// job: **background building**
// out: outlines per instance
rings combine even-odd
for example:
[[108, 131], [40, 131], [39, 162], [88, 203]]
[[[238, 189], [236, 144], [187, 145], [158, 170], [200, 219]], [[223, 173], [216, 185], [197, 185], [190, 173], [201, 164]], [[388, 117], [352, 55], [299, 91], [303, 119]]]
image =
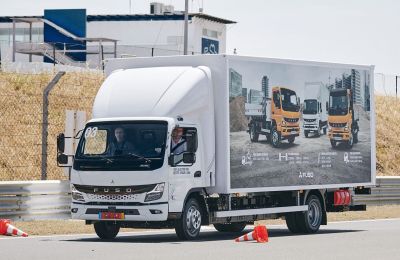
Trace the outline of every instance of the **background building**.
[[264, 97], [269, 98], [269, 78], [267, 76], [263, 76], [262, 78], [262, 82], [261, 84], [262, 86], [262, 90]]
[[240, 74], [236, 71], [232, 69], [229, 69], [229, 97], [232, 98], [240, 96], [242, 96], [242, 75]]
[[[73, 65], [84, 63], [93, 66], [98, 66], [101, 60], [108, 57], [117, 57], [178, 55], [183, 54], [183, 41], [184, 13], [180, 11], [175, 11], [173, 6], [164, 5], [159, 3], [152, 3], [150, 7], [150, 14], [114, 15], [86, 15], [86, 9], [44, 10], [44, 16], [0, 17], [0, 44], [2, 61], [44, 61], [51, 62], [55, 59], [57, 63]], [[200, 13], [189, 13], [188, 40], [188, 54], [226, 53], [226, 26], [236, 22]]]

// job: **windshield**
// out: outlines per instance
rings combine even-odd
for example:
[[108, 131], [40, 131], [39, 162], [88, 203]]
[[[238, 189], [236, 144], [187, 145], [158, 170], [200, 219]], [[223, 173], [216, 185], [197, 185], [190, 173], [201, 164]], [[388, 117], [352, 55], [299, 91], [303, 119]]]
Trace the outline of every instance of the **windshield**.
[[299, 106], [297, 101], [297, 97], [295, 92], [291, 90], [282, 88], [281, 91], [282, 102], [282, 106], [283, 110], [287, 111], [298, 112], [299, 110]]
[[346, 115], [348, 112], [348, 105], [347, 92], [345, 91], [341, 91], [334, 93], [336, 92], [331, 93], [330, 97], [329, 108], [329, 115]]
[[84, 130], [80, 141], [77, 150], [74, 163], [74, 169], [81, 170], [153, 170], [161, 167], [164, 161], [165, 145], [167, 134], [167, 122], [139, 121], [141, 122], [120, 122], [92, 123], [88, 124]]
[[317, 114], [318, 108], [318, 104], [317, 100], [305, 100], [304, 103], [304, 107], [303, 114]]

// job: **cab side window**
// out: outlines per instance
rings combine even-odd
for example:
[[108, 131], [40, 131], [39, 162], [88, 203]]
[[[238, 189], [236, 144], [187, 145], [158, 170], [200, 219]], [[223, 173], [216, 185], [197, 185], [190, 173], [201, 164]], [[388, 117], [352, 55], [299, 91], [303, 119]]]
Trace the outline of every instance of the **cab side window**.
[[170, 164], [174, 166], [181, 165], [192, 165], [195, 161], [195, 154], [197, 150], [198, 145], [198, 141], [197, 132], [196, 128], [182, 128], [178, 127], [173, 130], [171, 137]]
[[280, 97], [279, 92], [273, 92], [273, 101], [276, 108], [280, 108]]

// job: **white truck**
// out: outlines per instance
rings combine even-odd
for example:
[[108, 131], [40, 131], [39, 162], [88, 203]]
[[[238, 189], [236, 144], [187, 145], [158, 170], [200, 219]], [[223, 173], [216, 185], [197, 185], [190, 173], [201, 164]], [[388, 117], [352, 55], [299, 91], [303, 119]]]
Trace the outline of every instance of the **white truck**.
[[303, 131], [306, 138], [312, 133], [317, 136], [320, 136], [322, 130], [326, 136], [328, 125], [328, 117], [329, 91], [328, 87], [321, 82], [306, 82], [304, 88], [304, 99], [302, 115], [303, 113]]
[[[122, 227], [174, 228], [180, 239], [188, 240], [197, 238], [202, 225], [213, 225], [220, 232], [239, 232], [254, 221], [270, 218], [285, 218], [290, 231], [297, 233], [313, 233], [318, 231], [321, 225], [327, 225], [327, 211], [354, 210], [365, 210], [365, 205], [354, 205], [352, 198], [355, 193], [368, 193], [369, 187], [375, 184], [375, 156], [373, 148], [361, 153], [366, 162], [361, 165], [357, 164], [347, 167], [340, 162], [342, 154], [338, 150], [336, 157], [329, 150], [331, 145], [321, 147], [321, 154], [308, 153], [303, 155], [299, 151], [307, 146], [297, 146], [285, 153], [285, 148], [268, 150], [268, 146], [251, 143], [248, 137], [244, 100], [242, 96], [229, 97], [229, 69], [233, 68], [243, 75], [243, 82], [237, 84], [238, 89], [249, 84], [249, 79], [259, 83], [259, 75], [254, 73], [270, 71], [270, 79], [278, 85], [301, 85], [284, 82], [288, 77], [297, 78], [297, 73], [287, 74], [281, 66], [298, 67], [312, 70], [330, 65], [324, 63], [219, 55], [200, 55], [167, 57], [118, 59], [108, 60], [106, 64], [107, 77], [98, 92], [93, 105], [92, 118], [83, 129], [75, 154], [64, 154], [66, 136], [60, 134], [57, 139], [58, 161], [59, 166], [70, 167], [72, 200], [71, 209], [72, 218], [86, 220], [86, 224], [93, 224], [97, 235], [103, 239], [114, 239]], [[372, 73], [370, 66], [340, 65], [343, 69], [358, 68]], [[327, 162], [329, 155], [332, 162], [332, 169], [319, 165], [322, 155]], [[279, 107], [287, 97], [277, 92], [276, 102]], [[306, 163], [297, 164], [298, 157], [302, 157]], [[375, 147], [373, 137], [370, 137], [371, 147]]]

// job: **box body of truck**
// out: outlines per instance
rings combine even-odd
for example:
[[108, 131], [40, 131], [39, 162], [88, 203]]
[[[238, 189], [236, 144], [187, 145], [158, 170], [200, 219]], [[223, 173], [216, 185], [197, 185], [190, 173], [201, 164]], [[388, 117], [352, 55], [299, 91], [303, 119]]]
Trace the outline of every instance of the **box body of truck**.
[[[210, 68], [214, 92], [215, 120], [215, 186], [209, 188], [211, 193], [223, 193], [273, 191], [366, 186], [375, 185], [375, 132], [374, 111], [366, 111], [373, 106], [373, 66], [367, 66], [301, 61], [221, 55], [166, 57], [110, 60], [106, 65], [106, 72], [110, 73], [117, 69], [163, 66], [205, 66]], [[274, 87], [278, 86], [293, 90], [301, 101], [306, 95], [304, 85], [310, 82], [320, 82], [328, 89], [336, 89], [344, 86], [332, 83], [335, 79], [339, 80], [355, 71], [358, 76], [355, 86], [351, 86], [361, 92], [358, 98], [359, 106], [363, 108], [359, 121], [364, 127], [360, 135], [360, 147], [356, 150], [332, 150], [328, 136], [324, 136], [317, 140], [300, 137], [292, 145], [283, 140], [281, 147], [275, 148], [267, 142], [267, 133], [257, 142], [251, 142], [249, 134], [249, 116], [246, 116], [246, 106], [261, 117], [269, 111], [269, 107], [263, 110], [261, 105], [263, 98], [250, 98], [250, 92], [258, 91], [268, 103], [266, 96], [270, 96]], [[321, 95], [329, 95], [329, 91], [321, 91]], [[292, 103], [287, 106], [295, 106], [295, 98]], [[329, 96], [320, 99], [328, 100]]]

